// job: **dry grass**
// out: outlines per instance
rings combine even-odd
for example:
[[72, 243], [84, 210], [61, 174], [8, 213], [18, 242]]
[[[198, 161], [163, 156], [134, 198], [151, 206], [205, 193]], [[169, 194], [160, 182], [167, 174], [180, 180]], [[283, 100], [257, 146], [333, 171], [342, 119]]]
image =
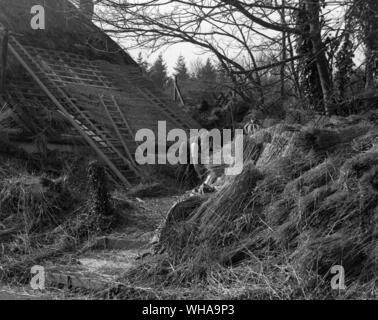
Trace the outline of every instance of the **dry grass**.
[[[351, 147], [358, 142], [371, 139], [371, 132], [365, 131], [361, 134], [356, 134], [356, 130], [349, 130], [341, 138], [339, 132], [312, 130], [306, 129], [291, 140], [286, 138], [286, 146], [262, 166], [256, 168], [253, 161], [246, 165], [243, 172], [197, 208], [185, 213], [187, 219], [180, 222], [180, 228], [162, 243], [166, 250], [165, 254], [152, 257], [142, 262], [129, 276], [136, 281], [157, 285], [189, 287], [203, 286], [207, 296], [254, 299], [320, 299], [341, 297], [346, 298], [361, 296], [372, 299], [377, 293], [367, 294], [366, 288], [375, 288], [378, 252], [377, 232], [378, 214], [378, 154], [373, 150], [374, 143], [365, 143], [365, 153], [359, 153]], [[330, 269], [337, 264], [345, 267], [347, 291], [336, 293], [330, 289]], [[285, 137], [285, 130], [281, 128], [264, 147], [276, 151], [272, 146], [278, 139], [275, 135], [280, 134]]]
[[16, 165], [14, 161], [3, 166], [0, 170], [0, 240], [1, 244], [0, 269], [0, 280], [7, 283], [19, 282], [26, 283], [30, 280], [30, 270], [31, 266], [58, 259], [78, 248], [98, 234], [106, 233], [114, 224], [114, 217], [101, 217], [93, 214], [93, 206], [88, 199], [92, 199], [89, 193], [92, 189], [79, 189], [74, 179], [53, 179], [27, 172], [22, 164]]

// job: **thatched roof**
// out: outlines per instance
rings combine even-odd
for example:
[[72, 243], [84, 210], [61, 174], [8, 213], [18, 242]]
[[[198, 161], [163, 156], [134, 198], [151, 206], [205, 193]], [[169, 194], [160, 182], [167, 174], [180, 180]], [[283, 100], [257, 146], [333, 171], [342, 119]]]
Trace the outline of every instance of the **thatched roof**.
[[[82, 15], [80, 11], [68, 0], [0, 0], [0, 23], [17, 35], [19, 40], [25, 45], [33, 45], [41, 48], [66, 51], [84, 55], [89, 58], [94, 59], [102, 59], [117, 63], [123, 63], [137, 65], [135, 61], [113, 40]], [[33, 30], [30, 25], [32, 16], [31, 9], [33, 5], [42, 5], [45, 9], [45, 30]]]
[[[0, 111], [6, 105], [6, 110], [11, 110], [12, 119], [6, 123], [22, 128], [22, 137], [31, 137], [43, 133], [49, 139], [72, 133], [79, 133], [118, 178], [125, 182], [136, 177], [129, 172], [137, 173], [134, 156], [137, 145], [134, 138], [137, 130], [147, 128], [156, 132], [158, 121], [166, 121], [167, 129], [180, 128], [187, 129], [198, 128], [198, 124], [189, 117], [183, 109], [176, 105], [166, 96], [156, 88], [150, 79], [143, 74], [135, 61], [117, 44], [107, 35], [99, 29], [68, 0], [21, 0], [16, 3], [10, 0], [0, 0], [0, 23], [11, 32], [6, 77], [6, 89], [0, 96]], [[45, 7], [46, 30], [33, 30], [30, 26], [32, 16], [29, 11], [36, 3]]]

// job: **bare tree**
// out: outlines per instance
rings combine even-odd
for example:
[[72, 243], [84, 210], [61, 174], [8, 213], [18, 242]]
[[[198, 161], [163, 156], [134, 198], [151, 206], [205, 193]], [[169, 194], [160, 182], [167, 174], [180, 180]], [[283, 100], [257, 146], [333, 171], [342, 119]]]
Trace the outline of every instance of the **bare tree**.
[[[326, 112], [332, 113], [332, 82], [322, 36], [321, 12], [320, 0], [253, 1], [241, 0], [124, 0], [103, 0], [99, 12], [99, 19], [104, 29], [138, 47], [142, 46], [157, 50], [162, 47], [182, 42], [191, 43], [202, 49], [215, 55], [234, 83], [238, 85], [243, 78], [256, 88], [262, 104], [264, 100], [260, 71], [267, 70], [259, 65], [255, 56], [267, 51], [281, 67], [281, 77], [285, 78], [285, 64], [291, 62], [290, 72], [295, 72], [294, 63], [298, 57], [293, 56], [293, 45], [291, 41], [291, 56], [287, 60], [286, 39], [293, 35], [308, 37], [312, 44], [311, 54], [314, 58], [321, 81], [322, 93]], [[291, 17], [295, 16], [302, 4], [304, 9], [308, 11], [311, 18], [308, 24], [308, 29], [299, 28]], [[293, 80], [293, 87], [297, 86], [297, 76], [288, 77]], [[283, 19], [284, 15], [290, 19]]]

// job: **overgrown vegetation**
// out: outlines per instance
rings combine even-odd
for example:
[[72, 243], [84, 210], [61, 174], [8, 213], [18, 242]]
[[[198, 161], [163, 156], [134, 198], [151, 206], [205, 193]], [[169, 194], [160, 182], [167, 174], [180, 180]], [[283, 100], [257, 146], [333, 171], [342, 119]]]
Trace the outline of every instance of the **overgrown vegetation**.
[[[231, 179], [216, 193], [204, 198], [190, 197], [172, 209], [162, 230], [158, 250], [159, 254], [144, 261], [125, 277], [133, 283], [158, 286], [163, 291], [177, 286], [195, 289], [202, 288], [204, 295], [210, 297], [214, 294], [225, 298], [280, 299], [312, 298], [317, 299], [331, 298], [337, 295], [347, 298], [376, 298], [375, 286], [377, 281], [376, 230], [378, 202], [377, 176], [378, 144], [378, 132], [374, 122], [364, 127], [343, 125], [336, 130], [324, 129], [311, 129], [299, 126], [277, 125], [258, 132], [247, 141], [247, 149], [258, 151], [248, 153], [249, 159], [242, 174]], [[335, 293], [330, 287], [331, 269], [335, 264], [345, 267], [347, 291]], [[269, 137], [263, 148], [258, 147], [263, 133]]]
[[[85, 172], [86, 168], [85, 161], [80, 160], [80, 167], [71, 166], [60, 171], [60, 178], [55, 178], [37, 167], [32, 167], [32, 162], [28, 161], [29, 167], [25, 166], [26, 159], [17, 160], [4, 154], [4, 149], [1, 149], [0, 194], [0, 239], [1, 243], [0, 270], [0, 280], [4, 283], [28, 283], [30, 279], [30, 268], [34, 265], [62, 259], [68, 254], [77, 250], [94, 237], [109, 232], [114, 226], [117, 219], [116, 212], [112, 212], [110, 198], [105, 183], [106, 178], [101, 172], [102, 168], [95, 165], [89, 165], [88, 179]], [[71, 155], [65, 159], [72, 164], [77, 160]], [[55, 158], [56, 162], [62, 161], [62, 158]], [[89, 182], [83, 183], [83, 178]], [[60, 167], [55, 165], [56, 170]], [[52, 157], [49, 162], [53, 162]]]

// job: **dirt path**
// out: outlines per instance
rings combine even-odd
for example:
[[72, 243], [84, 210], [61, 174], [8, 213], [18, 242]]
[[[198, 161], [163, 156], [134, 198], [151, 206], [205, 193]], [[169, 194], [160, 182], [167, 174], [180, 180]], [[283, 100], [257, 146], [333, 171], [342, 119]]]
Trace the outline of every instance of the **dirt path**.
[[[84, 250], [76, 255], [73, 264], [56, 265], [50, 266], [46, 269], [47, 279], [51, 281], [55, 285], [59, 285], [66, 289], [70, 286], [81, 289], [87, 289], [91, 291], [103, 290], [104, 286], [111, 284], [118, 278], [134, 266], [137, 258], [147, 248], [149, 243], [153, 236], [156, 228], [166, 215], [169, 208], [177, 201], [178, 197], [167, 197], [148, 199], [139, 199], [134, 201], [135, 209], [128, 212], [126, 212], [127, 218], [125, 225], [116, 230], [111, 234], [101, 237], [90, 243], [86, 250]], [[59, 298], [47, 291], [45, 295], [37, 295], [17, 287], [14, 291], [11, 287], [0, 286], [0, 300], [42, 300]]]
[[67, 266], [57, 265], [50, 269], [54, 282], [63, 279], [65, 282], [65, 275], [69, 275], [71, 284], [81, 286], [90, 289], [92, 288], [103, 287], [105, 283], [116, 285], [116, 279], [134, 267], [137, 260], [140, 256], [149, 251], [149, 243], [154, 235], [156, 228], [164, 218], [169, 208], [177, 201], [177, 197], [165, 197], [163, 198], [157, 198], [140, 200], [137, 205], [137, 209], [128, 215], [128, 223], [120, 229], [104, 237], [100, 237], [94, 242], [87, 249], [76, 256], [76, 264]]

